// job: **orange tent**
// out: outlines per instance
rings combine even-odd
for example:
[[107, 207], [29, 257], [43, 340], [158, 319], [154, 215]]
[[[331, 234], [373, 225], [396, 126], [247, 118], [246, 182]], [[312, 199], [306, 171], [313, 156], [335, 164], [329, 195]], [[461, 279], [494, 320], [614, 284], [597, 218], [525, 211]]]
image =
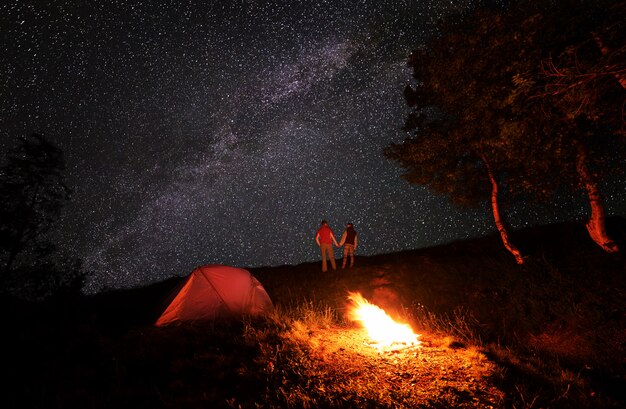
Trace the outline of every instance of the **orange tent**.
[[213, 319], [219, 316], [236, 316], [261, 314], [273, 308], [271, 300], [261, 284], [250, 272], [244, 269], [220, 265], [206, 265], [195, 269], [185, 281], [182, 287], [157, 321], [156, 326], [168, 325], [175, 322]]

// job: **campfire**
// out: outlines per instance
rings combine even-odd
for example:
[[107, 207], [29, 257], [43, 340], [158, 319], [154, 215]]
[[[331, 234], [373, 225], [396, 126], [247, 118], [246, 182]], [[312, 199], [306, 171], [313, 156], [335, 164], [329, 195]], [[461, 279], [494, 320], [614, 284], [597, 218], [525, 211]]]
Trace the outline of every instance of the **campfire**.
[[349, 310], [349, 316], [352, 320], [360, 322], [366, 330], [371, 341], [371, 345], [381, 350], [397, 350], [409, 347], [420, 345], [419, 337], [408, 324], [396, 322], [381, 308], [371, 303], [359, 293], [349, 292], [348, 297], [352, 304]]

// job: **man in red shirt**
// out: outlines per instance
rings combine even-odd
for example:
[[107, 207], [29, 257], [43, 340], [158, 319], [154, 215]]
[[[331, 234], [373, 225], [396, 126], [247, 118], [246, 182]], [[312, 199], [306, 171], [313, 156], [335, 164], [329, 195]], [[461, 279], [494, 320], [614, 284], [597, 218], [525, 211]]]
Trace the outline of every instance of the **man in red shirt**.
[[321, 252], [322, 262], [322, 272], [327, 272], [327, 265], [326, 256], [328, 255], [333, 270], [336, 270], [336, 266], [335, 262], [333, 245], [333, 241], [336, 247], [339, 247], [335, 237], [326, 220], [322, 220], [321, 225], [316, 234], [315, 238], [316, 242], [320, 248]]

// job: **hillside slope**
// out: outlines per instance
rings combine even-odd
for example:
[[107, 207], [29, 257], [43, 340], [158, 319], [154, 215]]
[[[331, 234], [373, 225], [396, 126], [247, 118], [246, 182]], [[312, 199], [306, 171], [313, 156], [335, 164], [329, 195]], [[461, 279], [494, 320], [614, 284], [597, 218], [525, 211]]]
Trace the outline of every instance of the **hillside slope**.
[[[494, 393], [479, 397], [481, 387], [474, 379], [469, 390], [454, 389], [467, 384], [449, 375], [438, 378], [448, 394], [425, 400], [422, 407], [450, 406], [469, 407], [475, 402], [492, 402], [497, 407], [623, 407], [626, 401], [626, 264], [622, 255], [605, 255], [588, 237], [581, 223], [564, 223], [517, 231], [511, 237], [528, 257], [525, 266], [517, 266], [495, 235], [431, 248], [358, 258], [354, 268], [321, 273], [319, 263], [251, 269], [271, 296], [279, 312], [267, 322], [193, 324], [169, 328], [155, 328], [151, 325], [164, 307], [168, 296], [183, 278], [175, 278], [142, 288], [113, 291], [79, 299], [34, 304], [8, 299], [0, 300], [6, 311], [12, 311], [5, 322], [10, 353], [4, 369], [13, 375], [0, 394], [2, 407], [166, 407], [231, 406], [296, 405], [342, 401], [333, 406], [411, 407], [407, 395], [375, 398], [377, 384], [414, 394], [417, 386], [430, 393], [439, 387], [425, 376], [426, 364], [437, 362], [423, 354], [426, 350], [475, 362], [475, 372], [492, 364], [493, 375], [483, 381]], [[345, 319], [347, 291], [358, 291], [395, 317], [400, 317], [421, 333], [426, 346], [419, 362], [410, 357], [363, 358], [369, 354], [358, 352], [370, 369], [348, 367], [353, 358], [338, 346], [332, 356], [345, 368], [334, 367], [323, 342], [348, 336], [355, 326]], [[626, 220], [614, 217], [609, 224], [611, 234], [625, 247]], [[368, 375], [369, 390], [339, 391]], [[286, 382], [300, 395], [278, 397], [274, 390]], [[395, 365], [404, 369], [384, 381], [378, 374]], [[312, 384], [320, 386], [314, 395], [308, 395]]]

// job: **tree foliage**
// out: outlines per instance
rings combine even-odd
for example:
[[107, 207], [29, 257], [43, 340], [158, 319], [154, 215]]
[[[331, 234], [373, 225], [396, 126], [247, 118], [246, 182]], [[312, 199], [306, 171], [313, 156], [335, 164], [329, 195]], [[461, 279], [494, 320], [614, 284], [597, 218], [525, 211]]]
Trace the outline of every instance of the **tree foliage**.
[[390, 145], [384, 153], [407, 170], [403, 177], [410, 182], [428, 186], [436, 192], [446, 194], [455, 204], [474, 205], [488, 198], [490, 169], [496, 183], [513, 199], [545, 201], [563, 187], [581, 187], [581, 143], [593, 176], [601, 176], [609, 160], [617, 168], [623, 165], [624, 139], [616, 137], [623, 131], [624, 89], [621, 85], [620, 74], [624, 73], [624, 1], [600, 1], [566, 0], [557, 2], [516, 1], [505, 9], [482, 8], [469, 15], [444, 22], [440, 30], [442, 34], [413, 52], [408, 63], [413, 68], [415, 84], [405, 89], [405, 98], [412, 109], [404, 126], [409, 136], [403, 143]]
[[0, 279], [4, 287], [38, 297], [49, 295], [65, 289], [81, 287], [84, 277], [80, 266], [80, 262], [60, 253], [56, 247], [54, 241], [47, 235], [59, 218], [62, 208], [70, 198], [70, 190], [64, 182], [65, 162], [63, 152], [39, 134], [34, 134], [29, 137], [18, 138], [16, 146], [7, 155], [6, 162], [0, 169], [0, 270], [2, 274]]
[[[623, 171], [625, 142], [620, 136], [625, 136], [626, 80], [626, 1], [604, 1], [590, 2], [573, 0], [534, 17], [538, 31], [553, 39], [540, 44], [542, 53], [524, 70], [517, 73], [513, 78], [513, 88], [508, 101], [514, 112], [522, 118], [529, 118], [524, 125], [524, 131], [532, 137], [529, 142], [538, 143], [548, 154], [543, 155], [555, 169], [559, 169], [557, 181], [573, 189], [581, 184], [581, 177], [576, 168], [581, 146], [588, 153], [588, 164], [596, 177], [602, 178], [614, 171]], [[538, 158], [533, 158], [532, 165]]]
[[[605, 210], [600, 185], [602, 179], [625, 170], [626, 148], [624, 110], [626, 106], [626, 1], [608, 1], [589, 2], [571, 0], [538, 15], [537, 26], [544, 32], [551, 27], [550, 41], [543, 45], [540, 61], [514, 77], [515, 86], [508, 101], [519, 116], [529, 118], [525, 125], [526, 133], [534, 137], [528, 141], [546, 149], [544, 155], [555, 170], [554, 186], [583, 191], [587, 198], [591, 212], [586, 226], [592, 239], [607, 252], [618, 252], [618, 246], [607, 234], [605, 228]], [[524, 158], [529, 164], [528, 168], [534, 170], [537, 157]], [[521, 174], [536, 185], [542, 186], [525, 174]]]
[[[413, 109], [405, 123], [405, 130], [413, 135], [402, 144], [389, 146], [386, 156], [397, 161], [408, 170], [404, 176], [409, 182], [427, 185], [436, 192], [448, 195], [453, 203], [470, 206], [487, 199], [489, 192], [488, 176], [484, 159], [489, 158], [492, 167], [500, 174], [502, 165], [506, 161], [500, 159], [499, 138], [503, 112], [498, 107], [507, 93], [503, 85], [508, 79], [505, 63], [497, 55], [497, 50], [503, 43], [502, 33], [506, 31], [501, 19], [488, 20], [486, 11], [476, 12], [474, 18], [455, 23], [450, 21], [441, 29], [446, 35], [432, 40], [427, 47], [415, 50], [410, 57], [409, 64], [413, 69], [417, 84], [415, 88], [407, 86], [404, 97]], [[484, 49], [491, 49], [492, 53], [484, 53]]]

